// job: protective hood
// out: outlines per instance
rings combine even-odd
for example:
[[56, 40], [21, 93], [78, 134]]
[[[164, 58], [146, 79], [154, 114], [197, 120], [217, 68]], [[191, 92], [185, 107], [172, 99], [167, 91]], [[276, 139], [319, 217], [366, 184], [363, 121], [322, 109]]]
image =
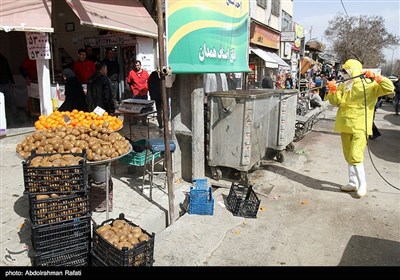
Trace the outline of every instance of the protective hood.
[[362, 65], [358, 60], [352, 59], [350, 59], [346, 61], [342, 68], [347, 71], [348, 74], [352, 77], [360, 75], [362, 72]]

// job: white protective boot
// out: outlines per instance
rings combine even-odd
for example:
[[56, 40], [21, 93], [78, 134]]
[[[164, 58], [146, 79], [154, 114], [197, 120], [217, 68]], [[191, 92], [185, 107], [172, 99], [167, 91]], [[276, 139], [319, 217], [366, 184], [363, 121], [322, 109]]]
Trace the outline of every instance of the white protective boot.
[[360, 197], [362, 197], [366, 195], [367, 189], [366, 179], [364, 167], [363, 163], [361, 163], [355, 166], [358, 182], [359, 182], [359, 186], [357, 190], [357, 195]]
[[356, 166], [354, 165], [348, 164], [349, 182], [347, 185], [343, 186], [340, 187], [341, 191], [351, 192], [353, 191], [357, 191], [359, 183], [358, 185], [358, 183], [356, 171]]

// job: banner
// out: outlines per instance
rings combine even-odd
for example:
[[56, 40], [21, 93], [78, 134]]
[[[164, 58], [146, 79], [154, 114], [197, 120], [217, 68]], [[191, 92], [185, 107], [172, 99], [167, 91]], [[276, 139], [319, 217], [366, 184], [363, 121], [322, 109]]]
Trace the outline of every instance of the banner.
[[249, 72], [248, 61], [249, 33], [249, 4], [248, 0], [200, 0], [196, 1], [192, 0], [167, 0], [166, 5], [167, 63], [172, 69], [173, 73], [211, 73], [234, 72]]

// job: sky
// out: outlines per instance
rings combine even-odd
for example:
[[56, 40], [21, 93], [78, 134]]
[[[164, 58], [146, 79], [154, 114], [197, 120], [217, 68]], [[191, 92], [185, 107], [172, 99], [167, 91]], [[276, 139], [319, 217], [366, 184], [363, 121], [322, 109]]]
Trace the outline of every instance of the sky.
[[[339, 11], [346, 15], [345, 9], [349, 16], [356, 16], [363, 15], [372, 16], [370, 15], [382, 16], [385, 20], [385, 26], [387, 31], [392, 34], [400, 37], [400, 0], [317, 0], [293, 0], [294, 6], [294, 21], [304, 27], [306, 31], [306, 41], [311, 38], [315, 38], [326, 44], [329, 43], [323, 35], [328, 26], [328, 21], [332, 20]], [[393, 60], [400, 59], [400, 47], [393, 49], [385, 49], [384, 54], [387, 60], [391, 61], [393, 56]]]

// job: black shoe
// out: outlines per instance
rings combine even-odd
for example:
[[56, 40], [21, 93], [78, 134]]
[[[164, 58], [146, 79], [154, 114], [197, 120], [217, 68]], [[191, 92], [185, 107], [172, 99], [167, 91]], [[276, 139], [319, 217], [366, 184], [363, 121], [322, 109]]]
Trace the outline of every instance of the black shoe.
[[379, 134], [369, 136], [369, 139], [374, 140], [379, 137], [381, 136], [380, 132]]

